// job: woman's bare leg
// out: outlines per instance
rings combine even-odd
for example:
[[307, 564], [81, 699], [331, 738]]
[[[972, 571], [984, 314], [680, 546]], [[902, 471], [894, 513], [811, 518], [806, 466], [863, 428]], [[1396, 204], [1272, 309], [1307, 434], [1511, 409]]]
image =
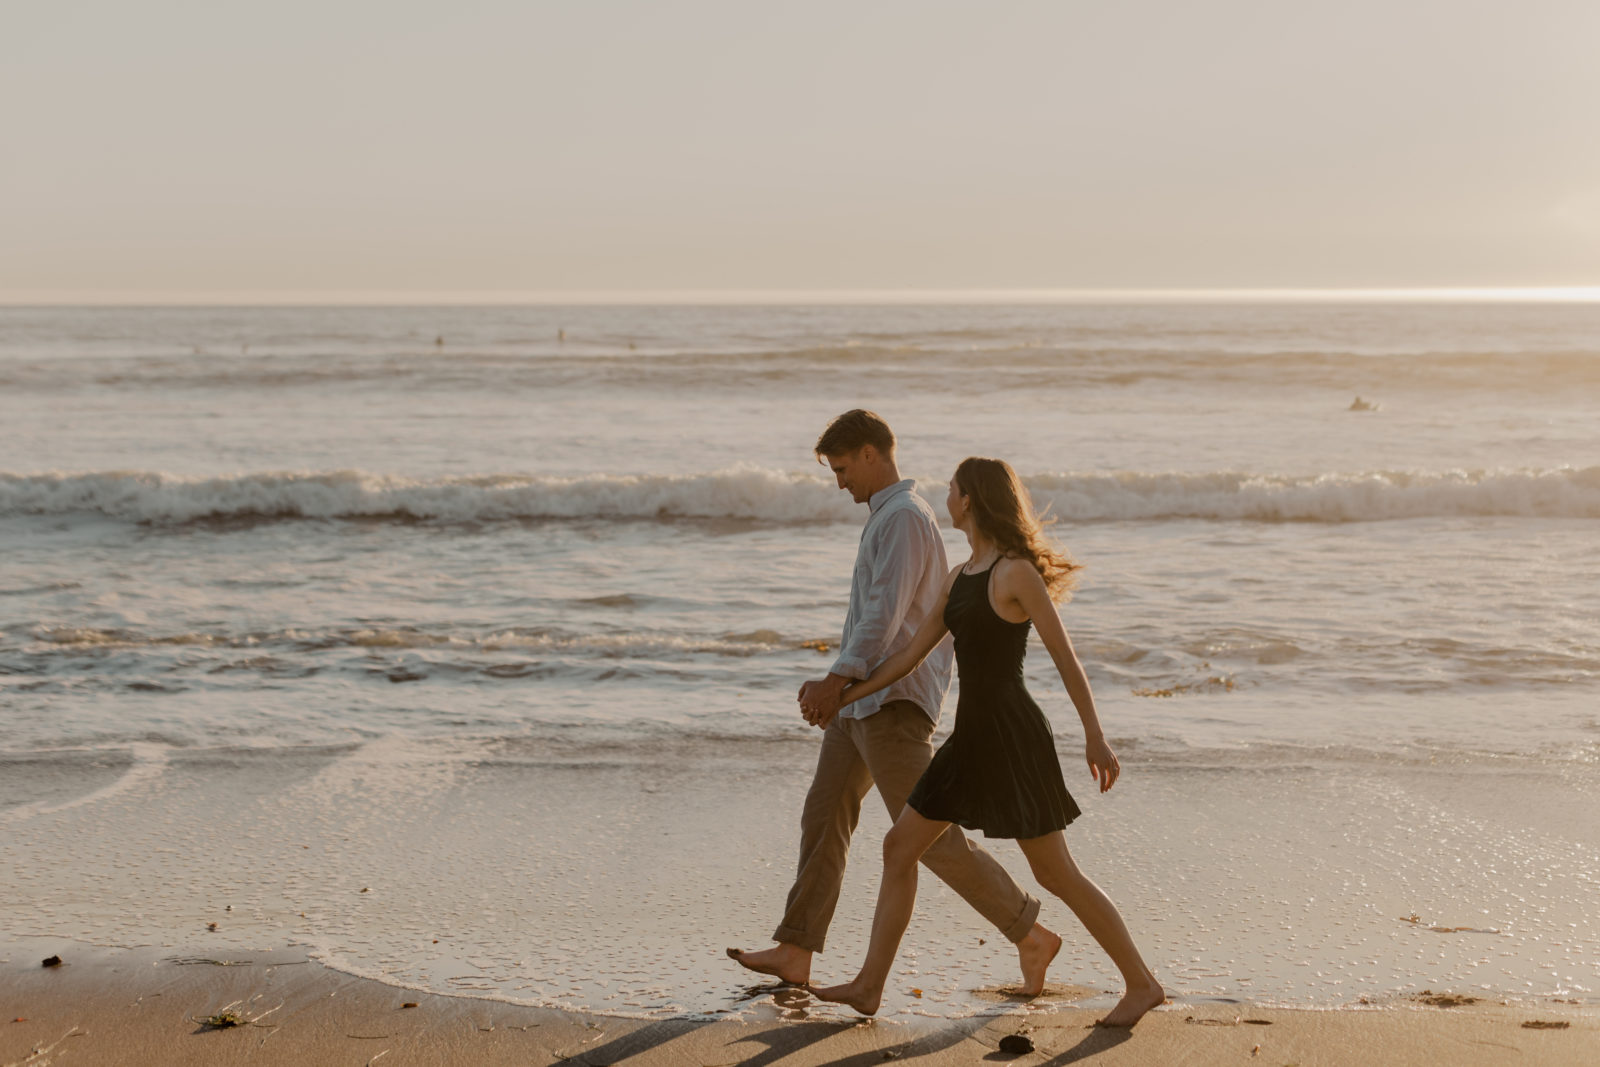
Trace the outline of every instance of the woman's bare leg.
[[950, 824], [926, 819], [907, 805], [886, 836], [883, 845], [884, 867], [866, 960], [854, 980], [841, 985], [811, 989], [819, 999], [847, 1004], [864, 1015], [874, 1015], [880, 1005], [882, 993], [902, 938], [914, 911], [920, 858]]
[[1149, 1010], [1164, 1001], [1164, 991], [1142, 959], [1115, 905], [1099, 887], [1078, 869], [1067, 848], [1063, 832], [1058, 831], [1042, 837], [1018, 841], [1035, 876], [1044, 888], [1064, 901], [1099, 945], [1107, 952], [1125, 980], [1128, 991], [1100, 1024], [1108, 1026], [1131, 1027]]

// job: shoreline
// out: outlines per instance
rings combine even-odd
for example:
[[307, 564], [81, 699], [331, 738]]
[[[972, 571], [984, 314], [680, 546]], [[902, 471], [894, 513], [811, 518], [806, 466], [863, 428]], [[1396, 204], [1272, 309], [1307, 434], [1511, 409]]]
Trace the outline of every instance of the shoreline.
[[[1106, 1065], [1161, 1062], [1311, 1064], [1502, 1064], [1515, 1055], [1543, 1065], [1588, 1064], [1600, 1059], [1600, 1017], [1567, 1003], [1462, 1002], [1453, 995], [1418, 996], [1375, 1007], [1312, 1009], [1263, 1008], [1219, 1001], [1168, 1002], [1129, 1032], [1096, 1028], [1097, 1011], [1073, 1006], [1034, 1011], [1022, 1003], [964, 1017], [866, 1020], [826, 1008], [813, 1014], [802, 991], [768, 986], [746, 1017], [681, 1016], [653, 1020], [526, 1006], [467, 995], [418, 992], [335, 970], [294, 950], [195, 955], [154, 948], [102, 948], [58, 938], [8, 937], [0, 947], [0, 1065], [119, 1063], [126, 1067], [298, 1063], [568, 1064], [584, 1065], [874, 1064], [897, 1059], [935, 1064], [1014, 1060], [1025, 1064], [1066, 1064], [1089, 1058]], [[1015, 1056], [999, 1051], [1000, 1039], [1014, 1033], [1029, 1038], [1036, 1051]], [[226, 1011], [236, 1012], [244, 1025], [209, 1028], [202, 1020]], [[60, 955], [63, 966], [41, 967], [45, 955]]]
[[[73, 761], [7, 779], [43, 807], [1, 817], [0, 927], [12, 934], [239, 959], [285, 945], [349, 974], [440, 994], [491, 997], [568, 1012], [661, 1019], [751, 1013], [751, 978], [724, 957], [723, 946], [764, 944], [793, 873], [794, 820], [808, 784], [809, 752], [793, 745], [724, 747], [673, 743], [566, 746], [557, 739], [444, 753], [436, 746], [386, 738], [350, 750], [273, 753], [177, 753], [115, 793], [98, 792], [114, 767], [89, 773]], [[1428, 988], [1491, 998], [1576, 998], [1594, 1012], [1592, 918], [1583, 907], [1593, 828], [1578, 814], [1598, 783], [1574, 778], [1343, 764], [1338, 775], [1270, 765], [1226, 772], [1182, 767], [1131, 777], [1073, 829], [1072, 852], [1122, 907], [1150, 964], [1180, 1003], [1251, 1003], [1299, 1010], [1389, 1003]], [[948, 1018], [992, 1012], [1016, 978], [1014, 951], [950, 889], [928, 878], [881, 1019]], [[818, 982], [845, 976], [867, 940], [880, 871], [871, 847], [889, 828], [885, 810], [866, 803]], [[1046, 923], [1069, 937], [1052, 971], [1051, 1005], [1063, 1004], [1060, 986], [1108, 991], [1119, 984], [1114, 969], [1057, 900], [1044, 900]], [[1022, 884], [1031, 884], [1023, 856], [1005, 842], [985, 844]], [[1074, 1007], [1106, 1010], [1115, 999], [1097, 993]]]

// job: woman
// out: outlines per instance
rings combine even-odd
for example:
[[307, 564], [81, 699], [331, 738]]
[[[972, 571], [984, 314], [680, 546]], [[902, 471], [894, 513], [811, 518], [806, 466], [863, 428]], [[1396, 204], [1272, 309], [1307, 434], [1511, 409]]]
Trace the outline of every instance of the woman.
[[1121, 971], [1128, 989], [1101, 1025], [1129, 1027], [1165, 998], [1162, 988], [1144, 963], [1112, 901], [1073, 863], [1061, 830], [1080, 813], [1064, 785], [1048, 721], [1024, 688], [1022, 669], [1030, 623], [1038, 629], [1084, 725], [1088, 767], [1103, 793], [1113, 787], [1121, 769], [1100, 728], [1090, 687], [1054, 605], [1070, 591], [1078, 565], [1046, 542], [1027, 494], [1012, 468], [1002, 460], [970, 457], [959, 465], [950, 483], [947, 506], [955, 526], [967, 535], [972, 557], [948, 576], [940, 604], [907, 647], [844, 692], [845, 704], [882, 689], [911, 671], [950, 632], [954, 634], [960, 692], [955, 727], [918, 783], [884, 842], [884, 871], [866, 960], [853, 982], [812, 991], [820, 999], [844, 1003], [867, 1015], [875, 1014], [899, 944], [915, 907], [918, 859], [952, 822], [992, 837], [1016, 837], [1040, 885], [1064, 900]]

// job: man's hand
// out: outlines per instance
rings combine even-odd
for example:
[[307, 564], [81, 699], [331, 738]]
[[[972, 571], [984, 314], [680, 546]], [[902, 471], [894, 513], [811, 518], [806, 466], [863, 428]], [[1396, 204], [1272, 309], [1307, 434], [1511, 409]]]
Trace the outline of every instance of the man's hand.
[[842, 692], [851, 679], [831, 673], [824, 678], [806, 682], [800, 688], [798, 698], [803, 716], [809, 724], [825, 729], [836, 716], [841, 705], [840, 700]]
[[801, 685], [797, 697], [802, 716], [808, 724], [815, 725], [811, 708], [810, 693], [819, 684], [817, 680], [808, 680]]

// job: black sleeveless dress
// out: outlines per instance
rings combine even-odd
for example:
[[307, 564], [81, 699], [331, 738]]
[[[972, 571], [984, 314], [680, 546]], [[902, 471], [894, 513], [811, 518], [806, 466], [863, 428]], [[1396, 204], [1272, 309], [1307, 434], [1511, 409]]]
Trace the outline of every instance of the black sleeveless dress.
[[1081, 813], [1066, 789], [1048, 720], [1025, 688], [1022, 667], [1031, 622], [1007, 622], [993, 611], [988, 591], [993, 566], [978, 574], [957, 574], [949, 594], [943, 620], [953, 636], [960, 690], [954, 729], [914, 788], [907, 803], [927, 819], [951, 822], [993, 838], [1034, 838], [1063, 828]]

